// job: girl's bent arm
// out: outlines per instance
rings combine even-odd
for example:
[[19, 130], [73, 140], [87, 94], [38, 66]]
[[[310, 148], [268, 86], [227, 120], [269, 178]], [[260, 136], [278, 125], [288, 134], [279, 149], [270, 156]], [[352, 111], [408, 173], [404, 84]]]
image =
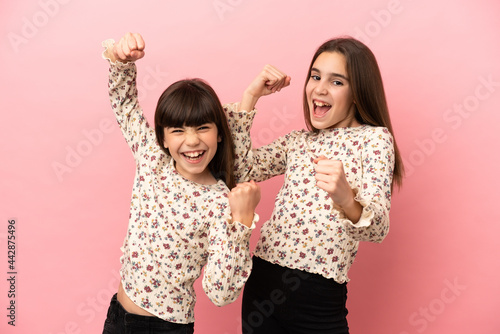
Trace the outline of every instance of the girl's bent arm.
[[[270, 146], [254, 150], [253, 151], [250, 136], [250, 130], [255, 112], [254, 108], [258, 100], [262, 97], [280, 91], [281, 89], [290, 85], [291, 78], [272, 65], [266, 65], [263, 69], [245, 90], [240, 103], [226, 105], [225, 108], [227, 115], [235, 146], [235, 177], [238, 182], [242, 182], [251, 180], [260, 181], [267, 179], [273, 176], [283, 174], [285, 168], [277, 168], [284, 160], [271, 162], [269, 151], [274, 150]], [[285, 154], [278, 154], [274, 157], [285, 157]], [[281, 145], [278, 149], [282, 150], [284, 149]]]
[[215, 221], [210, 228], [209, 243], [209, 254], [204, 271], [202, 285], [206, 294], [213, 303], [218, 306], [224, 306], [236, 300], [248, 278], [252, 268], [252, 263], [249, 248], [249, 242], [252, 230], [258, 220], [258, 215], [255, 214], [251, 228], [237, 222], [231, 224], [227, 218], [225, 221]]
[[216, 222], [211, 228], [209, 238], [209, 254], [203, 282], [204, 289], [214, 304], [221, 306], [234, 301], [238, 296], [251, 271], [251, 264], [249, 248], [249, 240], [251, 232], [255, 227], [258, 216], [254, 211], [260, 200], [260, 188], [254, 181], [236, 185], [228, 195], [228, 200], [231, 211], [232, 222], [226, 221], [222, 225]]
[[228, 122], [232, 135], [235, 148], [235, 177], [238, 182], [245, 182], [251, 180], [259, 182], [284, 173], [286, 169], [286, 164], [287, 152], [289, 145], [293, 145], [293, 133], [274, 140], [272, 143], [253, 150], [250, 132], [253, 120], [257, 110], [248, 111], [240, 110], [239, 103], [226, 104], [224, 108], [228, 117]]
[[348, 219], [347, 215], [340, 210], [343, 216], [341, 220], [344, 224], [347, 233], [355, 240], [360, 241], [382, 242], [389, 230], [389, 215], [391, 204], [391, 187], [394, 164], [394, 155], [393, 140], [391, 135], [386, 128], [376, 128], [365, 140], [363, 144], [362, 160], [363, 170], [360, 188], [354, 189], [355, 195], [355, 199], [362, 207], [361, 215], [357, 223]]

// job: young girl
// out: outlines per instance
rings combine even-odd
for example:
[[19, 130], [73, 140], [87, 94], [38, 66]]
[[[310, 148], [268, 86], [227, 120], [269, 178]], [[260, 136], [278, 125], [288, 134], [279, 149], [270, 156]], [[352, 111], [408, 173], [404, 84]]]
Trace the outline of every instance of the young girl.
[[230, 303], [237, 298], [251, 270], [252, 263], [249, 252], [249, 238], [257, 217], [253, 212], [260, 199], [260, 189], [253, 181], [234, 186], [233, 166], [234, 162], [233, 144], [223, 109], [214, 91], [204, 82], [198, 79], [178, 81], [167, 88], [159, 99], [155, 115], [155, 130], [148, 125], [137, 99], [135, 60], [144, 57], [144, 41], [139, 34], [126, 34], [116, 45], [111, 39], [102, 44], [107, 48], [103, 55], [110, 62], [109, 91], [112, 108], [125, 138], [131, 149], [136, 163], [136, 173], [132, 195], [129, 225], [122, 249], [121, 282], [109, 308], [103, 333], [193, 333], [195, 294], [193, 284], [204, 266], [203, 289], [213, 303], [220, 306]]
[[244, 290], [242, 317], [243, 333], [348, 333], [346, 302], [348, 271], [356, 256], [359, 241], [381, 242], [388, 233], [391, 192], [393, 183], [401, 185], [403, 169], [393, 134], [380, 73], [375, 57], [365, 45], [352, 38], [336, 38], [321, 45], [313, 57], [304, 89], [304, 117], [309, 130], [294, 131], [261, 148], [252, 150], [249, 133], [257, 100], [288, 85], [291, 79], [272, 66], [267, 66], [245, 91], [240, 105], [234, 104], [227, 107], [236, 148], [238, 179], [260, 181], [285, 173], [284, 183], [276, 198], [274, 210], [270, 219], [262, 226], [260, 239], [254, 253], [254, 267]]

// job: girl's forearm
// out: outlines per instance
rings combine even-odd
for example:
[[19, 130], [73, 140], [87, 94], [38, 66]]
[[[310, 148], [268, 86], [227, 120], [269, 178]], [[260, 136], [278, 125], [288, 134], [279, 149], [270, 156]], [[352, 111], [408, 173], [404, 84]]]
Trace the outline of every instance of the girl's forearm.
[[239, 106], [239, 110], [237, 111], [251, 111], [254, 109], [256, 104], [259, 99], [259, 97], [257, 97], [245, 91], [243, 95]]
[[363, 209], [362, 205], [357, 201], [353, 198], [349, 202], [341, 206], [346, 217], [348, 219], [354, 224], [355, 224], [360, 220]]

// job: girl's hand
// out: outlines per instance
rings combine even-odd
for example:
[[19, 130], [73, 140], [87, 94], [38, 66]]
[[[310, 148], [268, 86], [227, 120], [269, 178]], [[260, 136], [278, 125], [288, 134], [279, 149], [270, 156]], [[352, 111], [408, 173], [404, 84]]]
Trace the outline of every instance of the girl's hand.
[[315, 177], [318, 187], [326, 191], [335, 204], [341, 207], [348, 218], [354, 223], [358, 222], [361, 215], [362, 209], [361, 205], [354, 199], [355, 195], [349, 184], [345, 175], [342, 161], [336, 160], [330, 160], [323, 156], [315, 159], [314, 161], [317, 165], [315, 169], [316, 173]]
[[259, 74], [247, 88], [245, 93], [258, 98], [279, 91], [290, 84], [291, 78], [273, 66], [268, 64], [264, 68]]
[[232, 217], [232, 221], [238, 221], [251, 228], [253, 222], [254, 212], [261, 198], [260, 186], [253, 181], [238, 184], [235, 188], [232, 189], [228, 195], [229, 204], [231, 209]]
[[266, 65], [259, 75], [255, 78], [245, 91], [240, 105], [240, 110], [250, 111], [254, 109], [255, 105], [260, 97], [273, 93], [278, 92], [283, 88], [290, 85], [291, 78], [272, 65]]
[[126, 63], [131, 61], [135, 61], [144, 57], [145, 53], [144, 51], [145, 47], [145, 43], [141, 35], [137, 33], [128, 33], [120, 39], [113, 47], [111, 56], [112, 60], [118, 60], [121, 62]]

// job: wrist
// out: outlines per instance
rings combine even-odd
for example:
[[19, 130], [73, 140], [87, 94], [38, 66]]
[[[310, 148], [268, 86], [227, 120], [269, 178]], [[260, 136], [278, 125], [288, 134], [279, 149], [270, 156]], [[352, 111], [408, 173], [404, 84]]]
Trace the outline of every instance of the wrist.
[[254, 217], [254, 213], [253, 212], [250, 214], [242, 214], [244, 215], [233, 214], [232, 217], [231, 223], [239, 222], [240, 223], [248, 227], [251, 227], [253, 222]]
[[354, 199], [354, 197], [350, 197], [345, 203], [337, 203], [337, 205], [341, 208], [344, 213], [344, 214], [351, 222], [356, 223], [358, 222], [361, 216], [363, 208], [359, 202]]
[[247, 90], [243, 94], [240, 104], [239, 111], [252, 111], [254, 108], [260, 97], [261, 96], [256, 95], [252, 93]]

